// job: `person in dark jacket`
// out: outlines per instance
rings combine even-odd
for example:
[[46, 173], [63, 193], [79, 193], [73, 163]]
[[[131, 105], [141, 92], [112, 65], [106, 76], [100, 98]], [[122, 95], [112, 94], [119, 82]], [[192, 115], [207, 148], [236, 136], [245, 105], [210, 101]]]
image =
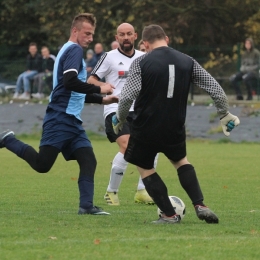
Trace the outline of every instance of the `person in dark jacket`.
[[[52, 85], [52, 75], [55, 60], [55, 56], [50, 54], [48, 47], [44, 46], [43, 46], [41, 50], [43, 60], [42, 63], [42, 72], [39, 73], [34, 76], [34, 86], [37, 86], [37, 93], [33, 93], [32, 96], [35, 98], [40, 99], [44, 98], [44, 96], [43, 92], [44, 84]], [[50, 91], [51, 89], [52, 91], [52, 86], [51, 87]]]
[[[17, 81], [16, 86], [16, 90], [14, 95], [13, 98], [25, 99], [26, 100], [30, 99], [30, 81], [37, 73], [41, 72], [42, 68], [42, 59], [41, 55], [36, 51], [38, 51], [36, 43], [33, 42], [29, 44], [29, 55], [27, 56], [26, 65], [26, 71], [25, 71], [19, 75]], [[24, 92], [20, 95], [20, 94], [22, 87], [24, 88]]]
[[103, 47], [104, 46], [100, 43], [96, 43], [94, 47], [94, 53], [95, 51], [94, 56], [95, 57], [98, 62], [99, 60], [104, 53], [105, 53]]
[[254, 46], [253, 40], [251, 38], [247, 38], [245, 41], [245, 51], [241, 59], [241, 64], [240, 71], [237, 73], [231, 76], [230, 81], [231, 79], [231, 83], [235, 90], [237, 98], [237, 100], [243, 100], [243, 96], [241, 90], [239, 82], [243, 81], [246, 86], [247, 90], [247, 100], [252, 100], [252, 92], [254, 84], [258, 78], [260, 57], [260, 53]]
[[86, 54], [86, 61], [85, 59], [86, 64], [87, 74], [87, 79], [91, 74], [92, 70], [93, 70], [97, 63], [97, 59], [94, 56], [94, 51], [91, 49], [89, 49]]

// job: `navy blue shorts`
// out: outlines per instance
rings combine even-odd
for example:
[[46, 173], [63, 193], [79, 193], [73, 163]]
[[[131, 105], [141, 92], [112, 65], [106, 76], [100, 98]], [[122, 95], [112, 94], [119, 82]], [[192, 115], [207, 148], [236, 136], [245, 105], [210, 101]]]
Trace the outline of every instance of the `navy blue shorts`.
[[88, 147], [92, 147], [90, 140], [89, 140], [85, 131], [82, 126], [82, 122], [72, 115], [69, 115], [63, 112], [56, 111], [49, 109], [46, 114], [43, 123], [43, 131], [40, 146], [52, 146], [58, 148], [63, 155], [66, 160], [73, 160], [75, 159], [72, 154], [79, 148]]

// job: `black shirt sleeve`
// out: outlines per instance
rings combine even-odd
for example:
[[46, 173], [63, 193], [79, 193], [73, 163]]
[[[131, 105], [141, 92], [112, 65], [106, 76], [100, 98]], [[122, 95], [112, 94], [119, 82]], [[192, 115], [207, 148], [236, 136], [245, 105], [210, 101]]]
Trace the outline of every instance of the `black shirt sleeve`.
[[47, 60], [46, 68], [44, 68], [50, 71], [53, 71], [54, 63], [54, 59], [50, 57], [47, 59]]
[[63, 83], [66, 90], [74, 91], [80, 93], [87, 94], [100, 93], [100, 88], [101, 87], [90, 84], [83, 82], [77, 78], [77, 73], [74, 71], [69, 71], [63, 75]]
[[87, 94], [85, 98], [85, 103], [95, 103], [102, 104], [103, 99], [102, 95], [94, 93], [95, 94]]

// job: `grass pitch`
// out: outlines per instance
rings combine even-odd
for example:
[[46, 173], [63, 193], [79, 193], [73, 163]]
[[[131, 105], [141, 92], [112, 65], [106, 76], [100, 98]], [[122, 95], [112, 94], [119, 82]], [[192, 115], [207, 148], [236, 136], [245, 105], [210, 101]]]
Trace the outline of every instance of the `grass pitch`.
[[[197, 217], [188, 197], [179, 184], [176, 172], [171, 165], [163, 155], [159, 156], [157, 171], [167, 184], [169, 195], [177, 195], [186, 203], [186, 216], [180, 225], [155, 225], [150, 222], [157, 219], [156, 206], [148, 206], [135, 204], [133, 200], [139, 176], [134, 166], [129, 165], [120, 188], [119, 196], [121, 205], [116, 207], [106, 205], [103, 198], [108, 182], [111, 163], [118, 147], [104, 139], [98, 140], [94, 138], [92, 142], [98, 162], [95, 180], [95, 204], [110, 212], [112, 216], [78, 216], [78, 191], [77, 187], [78, 167], [76, 162], [66, 162], [61, 155], [54, 166], [48, 174], [40, 174], [35, 172], [22, 160], [5, 149], [0, 150], [1, 165], [0, 174], [0, 190], [1, 194], [0, 207], [0, 259], [64, 259], [108, 259], [131, 259], [135, 260], [168, 259], [260, 259], [260, 177], [259, 144], [214, 143], [210, 142], [189, 141], [187, 146], [189, 160], [195, 167], [205, 198], [205, 202], [219, 217], [221, 223], [211, 225], [201, 221]], [[26, 142], [37, 148], [38, 141], [26, 138]]]

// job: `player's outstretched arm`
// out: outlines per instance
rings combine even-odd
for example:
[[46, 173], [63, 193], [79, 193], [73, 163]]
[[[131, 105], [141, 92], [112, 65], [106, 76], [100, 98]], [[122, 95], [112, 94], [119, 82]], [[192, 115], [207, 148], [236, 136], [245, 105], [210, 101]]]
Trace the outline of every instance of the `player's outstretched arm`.
[[105, 83], [99, 80], [95, 75], [91, 75], [88, 79], [87, 82], [88, 84], [92, 84], [96, 86], [99, 86], [101, 90], [100, 94], [101, 93], [103, 94], [107, 94], [109, 95], [113, 93], [113, 89], [115, 89], [115, 88], [112, 84], [108, 83]]
[[87, 78], [87, 82], [88, 84], [92, 84], [97, 86], [101, 86], [104, 82], [100, 81], [98, 77], [94, 75], [90, 75], [88, 79]]
[[142, 81], [141, 72], [140, 61], [141, 61], [145, 55], [143, 55], [133, 61], [129, 69], [129, 73], [125, 83], [122, 90], [120, 94], [120, 98], [118, 106], [117, 118], [120, 120], [124, 121], [127, 117], [129, 112], [129, 110], [133, 102], [138, 96], [141, 90], [142, 86]]
[[198, 64], [198, 62], [193, 59], [194, 63], [193, 70], [192, 79], [192, 83], [205, 90], [210, 96], [213, 100], [216, 107], [217, 111], [220, 116], [222, 115], [226, 115], [228, 112], [229, 105], [228, 104], [228, 100], [226, 95], [223, 89], [215, 79], [203, 68]]
[[110, 95], [105, 96], [105, 97], [99, 94], [87, 94], [85, 98], [85, 103], [94, 103], [106, 105], [113, 103], [118, 103], [118, 99], [119, 100], [118, 96]]
[[74, 71], [70, 71], [66, 73], [65, 73], [63, 77], [63, 82], [64, 86], [67, 90], [74, 91], [80, 93], [86, 94], [101, 93], [101, 88], [92, 84], [89, 84], [85, 82], [83, 82], [77, 78], [77, 73]]
[[107, 105], [113, 103], [118, 103], [119, 99], [119, 98], [118, 96], [110, 95], [105, 96], [107, 97], [103, 97], [102, 102], [103, 105]]
[[223, 131], [223, 133], [227, 136], [229, 136], [231, 131], [235, 128], [234, 127], [240, 124], [240, 121], [238, 117], [228, 112], [225, 116], [221, 117], [220, 120]]
[[63, 83], [66, 89], [80, 93], [87, 94], [99, 93], [104, 94], [112, 94], [113, 92], [114, 87], [111, 84], [102, 82], [103, 83], [99, 86], [97, 86], [93, 84], [87, 83], [81, 81], [77, 78], [77, 74], [75, 71], [71, 71], [64, 74], [64, 76]]
[[113, 93], [113, 90], [115, 87], [109, 83], [103, 83], [100, 87], [101, 94], [105, 94], [109, 95]]

